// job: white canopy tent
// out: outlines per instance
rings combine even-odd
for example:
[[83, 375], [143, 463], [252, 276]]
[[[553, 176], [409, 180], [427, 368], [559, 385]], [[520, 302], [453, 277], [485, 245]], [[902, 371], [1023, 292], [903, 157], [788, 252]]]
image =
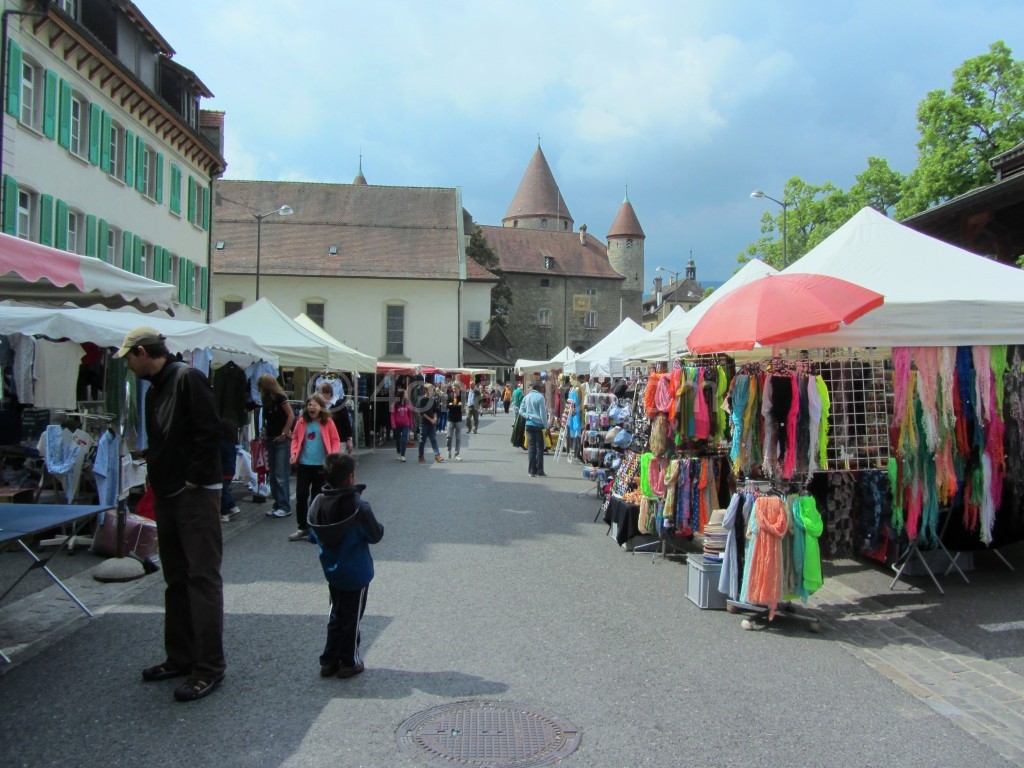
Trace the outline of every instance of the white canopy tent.
[[295, 322], [322, 339], [338, 347], [348, 350], [354, 360], [358, 360], [361, 367], [352, 368], [346, 370], [354, 370], [358, 372], [376, 372], [377, 360], [346, 345], [328, 333], [305, 313], [301, 313], [294, 318]]
[[522, 374], [533, 373], [554, 370], [561, 370], [567, 362], [575, 359], [578, 355], [569, 347], [567, 346], [549, 360], [541, 361], [521, 359], [516, 361], [515, 366], [515, 370]]
[[680, 349], [685, 349], [685, 337], [707, 310], [711, 306], [729, 292], [743, 285], [778, 271], [769, 265], [757, 259], [749, 261], [729, 279], [689, 311], [677, 316], [675, 310], [646, 338], [628, 345], [624, 350], [625, 359], [641, 361], [654, 360], [667, 360]]
[[50, 308], [19, 306], [0, 306], [0, 334], [7, 335], [18, 333], [30, 336], [39, 336], [56, 341], [65, 339], [78, 343], [91, 342], [103, 347], [120, 347], [126, 334], [135, 327], [142, 325], [153, 327], [167, 337], [166, 344], [171, 353], [182, 353], [208, 348], [212, 349], [215, 362], [224, 363], [231, 361], [244, 366], [263, 359], [277, 367], [279, 357], [273, 351], [263, 348], [247, 335], [213, 327], [207, 324], [131, 312], [115, 312], [102, 309], [76, 308]]
[[870, 347], [1016, 344], [1024, 341], [1024, 270], [1005, 265], [929, 237], [902, 225], [869, 208], [864, 208], [824, 241], [786, 269], [784, 273], [816, 273], [842, 278], [884, 295], [886, 303], [834, 332], [801, 338], [786, 346], [815, 347]]
[[281, 366], [287, 368], [300, 367], [338, 371], [374, 372], [377, 368], [375, 359], [332, 341], [307, 329], [289, 317], [265, 297], [247, 307], [212, 324], [213, 327], [251, 335], [264, 347], [278, 354]]
[[86, 257], [5, 234], [0, 233], [0, 297], [27, 303], [49, 305], [73, 304], [84, 307], [100, 305], [112, 308], [130, 306], [141, 312], [164, 310], [173, 314], [172, 296], [175, 290], [173, 286], [130, 273], [92, 257]]
[[623, 351], [627, 344], [634, 343], [647, 337], [650, 334], [628, 316], [612, 331], [588, 350], [563, 364], [563, 371], [570, 374], [599, 376], [622, 375]]

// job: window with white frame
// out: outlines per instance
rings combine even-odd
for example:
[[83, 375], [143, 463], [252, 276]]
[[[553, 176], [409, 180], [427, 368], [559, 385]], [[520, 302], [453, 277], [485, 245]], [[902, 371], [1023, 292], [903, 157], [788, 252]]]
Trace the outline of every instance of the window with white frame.
[[551, 326], [551, 309], [539, 309], [537, 315], [538, 326], [547, 328]]
[[17, 212], [17, 236], [23, 239], [33, 240], [33, 233], [37, 231], [36, 223], [38, 218], [37, 211], [38, 199], [35, 193], [30, 190], [19, 187], [18, 191]]
[[69, 148], [72, 153], [81, 157], [85, 156], [88, 149], [88, 121], [87, 117], [88, 111], [86, 102], [78, 94], [73, 94], [71, 98], [70, 123], [70, 144]]
[[598, 325], [597, 313], [595, 311], [591, 311], [586, 313], [584, 317], [584, 327], [588, 329], [596, 329]]
[[68, 214], [67, 229], [67, 241], [66, 250], [72, 253], [83, 254], [85, 246], [85, 237], [84, 216], [81, 212], [73, 210], [69, 210]]
[[44, 106], [44, 95], [45, 91], [43, 70], [27, 57], [23, 57], [22, 62], [21, 91], [20, 96], [21, 110], [20, 119], [22, 123], [38, 131], [42, 130], [42, 121]]
[[109, 226], [107, 230], [106, 243], [102, 244], [105, 249], [107, 263], [120, 267], [122, 263], [122, 248], [123, 234], [121, 230], [113, 226]]
[[143, 175], [143, 194], [149, 198], [155, 200], [157, 195], [157, 172], [156, 168], [157, 160], [157, 154], [155, 150], [147, 145], [143, 154], [143, 166], [141, 171]]
[[202, 293], [202, 267], [198, 264], [193, 264], [191, 272], [192, 289], [191, 294], [192, 300], [190, 305], [194, 308], [201, 308], [203, 300]]
[[152, 244], [144, 241], [142, 244], [142, 250], [141, 257], [142, 261], [141, 265], [140, 274], [148, 278], [153, 279], [155, 266], [154, 251]]
[[467, 336], [472, 341], [478, 341], [482, 339], [482, 321], [468, 321], [468, 329]]
[[77, 19], [77, 12], [78, 0], [56, 0], [55, 6], [71, 17]]
[[598, 290], [595, 288], [585, 288], [585, 295], [595, 299], [598, 295]]
[[[175, 286], [179, 285], [182, 262], [179, 256], [172, 254], [170, 258], [170, 284]], [[175, 294], [173, 298], [176, 302], [178, 299], [178, 294]]]
[[308, 317], [319, 326], [323, 329], [325, 320], [325, 306], [324, 302], [314, 301], [306, 302], [306, 308], [305, 312]]
[[386, 356], [404, 356], [405, 305], [387, 305], [386, 310]]
[[124, 154], [125, 132], [123, 127], [115, 122], [111, 122], [109, 138], [109, 174], [113, 179], [123, 180], [124, 176]]
[[203, 227], [204, 210], [209, 198], [209, 191], [204, 187], [197, 184], [195, 188], [195, 204], [192, 212], [194, 216], [192, 223], [197, 227]]

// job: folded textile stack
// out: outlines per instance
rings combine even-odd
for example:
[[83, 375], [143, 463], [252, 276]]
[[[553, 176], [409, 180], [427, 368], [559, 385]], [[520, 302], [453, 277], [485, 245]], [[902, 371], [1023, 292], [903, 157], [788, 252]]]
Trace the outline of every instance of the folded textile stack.
[[722, 562], [727, 538], [727, 534], [723, 526], [726, 510], [719, 509], [712, 512], [708, 521], [704, 528], [703, 541], [704, 550], [703, 554], [705, 561], [718, 563]]

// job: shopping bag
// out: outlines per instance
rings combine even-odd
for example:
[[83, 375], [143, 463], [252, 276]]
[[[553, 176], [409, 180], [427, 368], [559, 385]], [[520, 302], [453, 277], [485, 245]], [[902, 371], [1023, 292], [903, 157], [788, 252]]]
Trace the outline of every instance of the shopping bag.
[[266, 473], [268, 470], [268, 464], [267, 447], [265, 438], [260, 438], [252, 441], [250, 445], [251, 451], [251, 462], [253, 471], [257, 473]]

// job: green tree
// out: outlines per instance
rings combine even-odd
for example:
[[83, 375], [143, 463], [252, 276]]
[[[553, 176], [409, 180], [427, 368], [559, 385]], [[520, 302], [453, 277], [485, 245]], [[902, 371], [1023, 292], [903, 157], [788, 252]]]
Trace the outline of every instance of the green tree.
[[905, 181], [901, 202], [896, 206], [896, 215], [902, 219], [994, 180], [994, 172], [988, 162], [990, 158], [1015, 146], [1024, 136], [1024, 62], [1014, 60], [1011, 49], [1002, 41], [991, 44], [987, 53], [966, 61], [953, 71], [953, 83], [949, 91], [937, 90], [930, 92], [918, 106], [917, 115], [920, 136], [918, 165]]
[[882, 213], [889, 216], [902, 199], [902, 190], [906, 180], [905, 175], [891, 169], [885, 159], [869, 156], [867, 169], [855, 177], [856, 182], [850, 191], [851, 197], [858, 203], [859, 207], [869, 206]]
[[513, 298], [511, 289], [507, 283], [504, 272], [500, 269], [498, 258], [488, 244], [482, 230], [479, 225], [474, 225], [466, 256], [498, 277], [498, 283], [492, 290], [491, 294], [490, 323], [503, 327], [507, 327], [509, 310], [513, 303]]

